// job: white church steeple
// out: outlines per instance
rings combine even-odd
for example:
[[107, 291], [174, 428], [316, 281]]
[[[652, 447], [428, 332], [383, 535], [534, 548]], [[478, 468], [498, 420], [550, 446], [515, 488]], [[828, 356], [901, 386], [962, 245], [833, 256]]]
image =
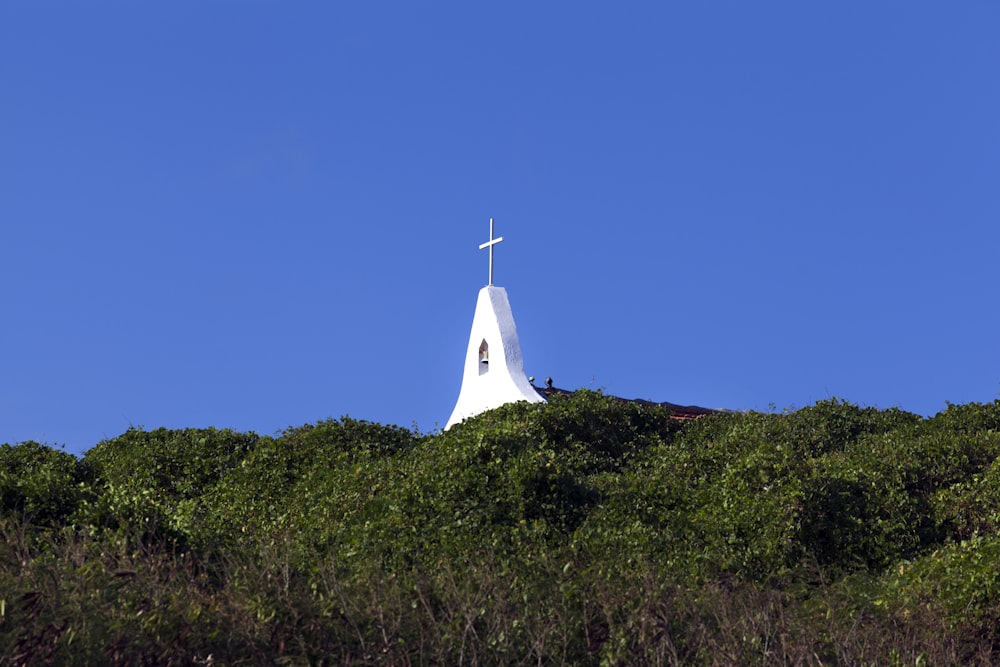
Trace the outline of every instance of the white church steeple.
[[519, 401], [545, 402], [525, 376], [517, 331], [505, 288], [493, 286], [493, 260], [494, 246], [504, 238], [493, 238], [493, 218], [490, 222], [490, 240], [480, 245], [480, 249], [489, 248], [489, 282], [479, 293], [466, 356], [462, 383], [459, 398], [445, 429], [467, 418], [507, 403]]

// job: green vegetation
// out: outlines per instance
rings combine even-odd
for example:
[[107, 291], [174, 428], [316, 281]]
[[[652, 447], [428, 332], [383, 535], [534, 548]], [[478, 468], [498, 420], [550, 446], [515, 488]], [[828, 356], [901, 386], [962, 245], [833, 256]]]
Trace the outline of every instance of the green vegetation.
[[214, 429], [138, 430], [99, 443], [80, 459], [34, 442], [0, 446], [0, 665], [286, 664], [873, 665], [995, 664], [1000, 654], [1000, 402], [952, 406], [929, 420], [894, 409], [862, 408], [834, 399], [787, 414], [719, 414], [688, 422], [674, 420], [661, 408], [631, 404], [583, 391], [538, 405], [511, 404], [432, 436], [346, 418], [293, 428], [273, 437]]

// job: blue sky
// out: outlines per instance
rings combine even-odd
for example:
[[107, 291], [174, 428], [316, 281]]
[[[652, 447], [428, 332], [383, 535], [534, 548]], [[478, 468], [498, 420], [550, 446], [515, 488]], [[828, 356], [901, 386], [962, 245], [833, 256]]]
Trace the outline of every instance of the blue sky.
[[169, 2], [5, 0], [0, 15], [0, 443], [34, 439], [78, 453], [133, 426], [224, 427], [267, 433], [340, 415], [430, 430], [443, 426], [456, 401], [477, 291], [486, 283], [488, 219], [497, 219], [496, 284], [508, 288], [529, 375], [624, 396], [735, 409], [794, 409], [835, 395], [860, 404], [934, 414], [950, 402], [993, 401], [1000, 391], [996, 256], [1000, 240], [1000, 7], [995, 1], [931, 2], [477, 3]]

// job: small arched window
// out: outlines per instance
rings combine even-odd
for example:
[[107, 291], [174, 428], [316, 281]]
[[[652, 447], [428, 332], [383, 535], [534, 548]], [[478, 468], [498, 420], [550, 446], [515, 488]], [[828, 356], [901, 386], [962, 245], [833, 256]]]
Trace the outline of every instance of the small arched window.
[[479, 348], [479, 374], [482, 375], [489, 371], [489, 352], [488, 345], [485, 339], [483, 339]]

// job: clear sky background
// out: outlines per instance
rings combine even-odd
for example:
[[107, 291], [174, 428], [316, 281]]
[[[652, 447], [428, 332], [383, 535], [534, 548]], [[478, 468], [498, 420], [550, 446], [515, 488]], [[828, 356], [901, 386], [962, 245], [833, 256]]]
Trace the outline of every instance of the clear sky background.
[[993, 401], [1000, 391], [998, 252], [1000, 248], [1000, 5], [994, 0], [819, 3], [811, 2], [558, 3], [183, 1], [178, 2], [2, 0], [0, 18], [0, 443], [34, 439], [78, 453], [133, 426], [228, 427], [265, 434], [340, 415], [431, 431], [444, 425], [457, 399], [476, 296], [487, 279], [488, 218], [497, 219], [496, 284], [508, 289], [528, 373], [564, 388], [591, 388], [622, 396], [732, 409], [785, 410], [835, 396], [860, 404], [932, 415], [952, 403]]

